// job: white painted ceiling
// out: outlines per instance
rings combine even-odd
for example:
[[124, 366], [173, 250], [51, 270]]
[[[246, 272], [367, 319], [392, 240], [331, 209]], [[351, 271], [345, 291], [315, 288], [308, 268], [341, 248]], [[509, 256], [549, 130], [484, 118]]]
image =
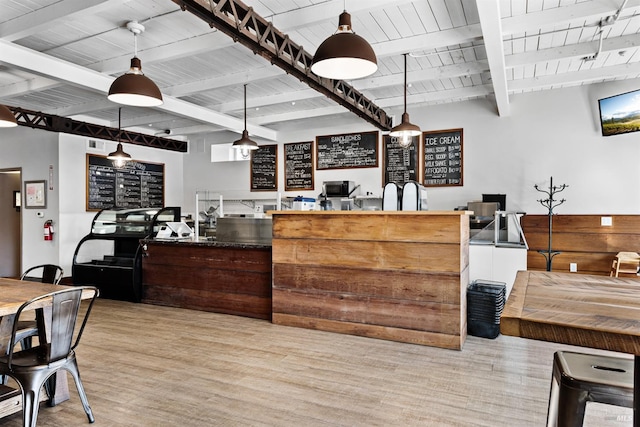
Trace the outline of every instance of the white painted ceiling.
[[[243, 84], [247, 83], [247, 121], [250, 135], [259, 141], [277, 140], [278, 132], [317, 127], [318, 123], [330, 124], [367, 123], [238, 43], [169, 0], [0, 0], [0, 103], [117, 127], [119, 106], [105, 99], [111, 81], [128, 70], [134, 47], [134, 36], [125, 27], [133, 19], [143, 24], [147, 30], [136, 39], [144, 73], [158, 84], [165, 98], [165, 105], [154, 108], [122, 107], [122, 128], [154, 134], [167, 130], [183, 139], [207, 138], [221, 131], [241, 133], [243, 126]], [[370, 42], [378, 58], [379, 70], [370, 77], [348, 82], [397, 120], [403, 111], [403, 54], [408, 52], [408, 111], [419, 105], [450, 103], [479, 98], [489, 98], [501, 116], [511, 115], [509, 97], [514, 94], [633, 78], [640, 76], [640, 0], [345, 0], [245, 0], [247, 4], [312, 55], [323, 40], [336, 31], [338, 16], [345, 7], [352, 16], [354, 31]], [[229, 142], [238, 136], [229, 134]]]

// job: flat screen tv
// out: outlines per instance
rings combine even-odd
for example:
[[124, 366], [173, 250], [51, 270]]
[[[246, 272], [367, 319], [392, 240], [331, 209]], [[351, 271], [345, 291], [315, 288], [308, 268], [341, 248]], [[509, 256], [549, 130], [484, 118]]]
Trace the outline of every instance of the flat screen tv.
[[601, 99], [599, 101], [600, 120], [602, 135], [608, 136], [640, 131], [640, 90], [633, 91]]

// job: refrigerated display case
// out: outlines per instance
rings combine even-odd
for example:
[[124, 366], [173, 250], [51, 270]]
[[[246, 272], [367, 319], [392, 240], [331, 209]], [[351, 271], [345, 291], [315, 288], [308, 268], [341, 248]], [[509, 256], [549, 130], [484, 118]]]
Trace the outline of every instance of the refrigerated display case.
[[79, 242], [73, 255], [72, 276], [74, 285], [93, 285], [98, 287], [102, 298], [139, 302], [142, 298], [141, 257], [140, 239], [154, 238], [160, 228], [168, 222], [180, 221], [180, 207], [164, 207], [166, 208], [112, 209], [104, 209], [97, 213], [92, 222], [90, 233]]

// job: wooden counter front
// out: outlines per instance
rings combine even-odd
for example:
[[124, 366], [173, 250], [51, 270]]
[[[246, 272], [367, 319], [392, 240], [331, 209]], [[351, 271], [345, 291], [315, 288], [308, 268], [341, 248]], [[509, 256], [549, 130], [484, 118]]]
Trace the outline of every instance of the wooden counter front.
[[271, 249], [270, 245], [211, 242], [174, 242], [147, 240], [142, 262], [143, 278], [143, 293], [142, 302], [147, 303], [237, 315], [270, 320], [271, 316]]
[[324, 211], [272, 211], [273, 223], [272, 257], [273, 261], [272, 318], [273, 323], [461, 350], [466, 337], [466, 289], [468, 284], [469, 212], [463, 211], [440, 212]]

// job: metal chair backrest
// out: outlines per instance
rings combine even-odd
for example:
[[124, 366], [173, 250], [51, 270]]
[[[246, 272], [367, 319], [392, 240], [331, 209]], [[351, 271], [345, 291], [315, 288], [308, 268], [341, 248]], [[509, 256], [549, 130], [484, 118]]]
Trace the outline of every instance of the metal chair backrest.
[[[50, 334], [46, 334], [46, 340], [35, 347], [42, 351], [39, 355], [44, 359], [40, 362], [47, 364], [67, 357], [78, 345], [94, 303], [99, 293], [96, 287], [85, 286], [64, 289], [39, 296], [24, 303], [16, 312], [12, 328], [11, 342], [15, 342], [16, 334], [18, 330], [18, 320], [23, 311], [51, 307]], [[74, 333], [83, 292], [94, 292], [91, 297], [80, 328], [73, 339]], [[9, 369], [11, 369], [14, 351], [13, 347], [9, 349], [8, 360]]]
[[[20, 280], [35, 281], [40, 281], [43, 283], [59, 284], [63, 276], [64, 272], [60, 266], [52, 264], [43, 264], [41, 265], [33, 266], [25, 271], [21, 276]], [[41, 276], [35, 276], [29, 275], [40, 269], [42, 269], [42, 272]]]

